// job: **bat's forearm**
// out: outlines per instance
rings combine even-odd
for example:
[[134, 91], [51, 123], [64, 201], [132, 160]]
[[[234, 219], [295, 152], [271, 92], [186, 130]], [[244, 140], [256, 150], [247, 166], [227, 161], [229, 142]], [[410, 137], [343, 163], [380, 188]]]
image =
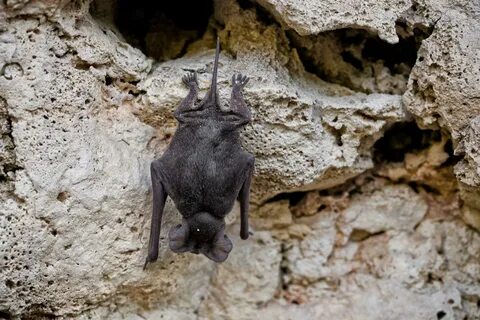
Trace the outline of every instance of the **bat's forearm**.
[[249, 236], [248, 213], [249, 215], [249, 197], [251, 181], [253, 173], [254, 163], [253, 156], [246, 173], [246, 177], [239, 194], [240, 206], [240, 215], [241, 219], [240, 228], [240, 238], [246, 240]]
[[150, 233], [148, 254], [147, 258], [145, 262], [144, 269], [148, 263], [156, 261], [158, 257], [161, 226], [161, 222], [162, 218], [167, 195], [160, 179], [157, 169], [152, 162], [151, 169], [152, 188], [153, 194], [153, 205], [151, 223], [151, 229]]

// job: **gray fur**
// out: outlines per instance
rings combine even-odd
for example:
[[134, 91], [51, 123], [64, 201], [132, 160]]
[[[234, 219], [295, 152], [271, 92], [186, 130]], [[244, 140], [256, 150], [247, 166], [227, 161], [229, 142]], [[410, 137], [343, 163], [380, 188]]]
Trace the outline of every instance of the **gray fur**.
[[240, 200], [241, 214], [241, 224], [240, 235], [243, 240], [249, 237], [248, 224], [249, 196], [251, 179], [254, 166], [254, 157], [241, 149], [238, 130], [251, 121], [251, 115], [242, 95], [242, 88], [248, 83], [248, 78], [239, 74], [232, 77], [232, 92], [229, 110], [223, 111], [220, 108], [216, 83], [220, 47], [218, 38], [211, 88], [202, 101], [196, 104], [198, 96], [198, 84], [196, 74], [190, 74], [183, 77], [183, 82], [189, 89], [189, 93], [176, 110], [174, 114], [179, 126], [168, 148], [160, 159], [153, 161], [151, 165], [151, 172], [153, 195], [153, 207], [149, 250], [145, 265], [157, 260], [162, 215], [167, 195], [171, 197], [183, 218], [182, 223], [172, 228], [169, 233], [169, 245], [172, 251], [179, 253], [186, 252], [201, 253], [216, 262], [224, 262], [232, 248], [232, 243], [225, 233], [225, 217], [231, 210], [236, 199]]

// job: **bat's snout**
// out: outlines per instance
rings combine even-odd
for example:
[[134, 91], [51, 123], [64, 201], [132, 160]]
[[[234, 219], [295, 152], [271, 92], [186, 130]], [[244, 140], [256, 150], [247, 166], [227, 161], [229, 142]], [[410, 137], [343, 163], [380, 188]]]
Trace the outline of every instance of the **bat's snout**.
[[218, 263], [225, 261], [233, 247], [232, 243], [228, 237], [224, 234], [225, 226], [224, 220], [216, 218], [207, 213], [203, 213], [194, 216], [190, 219], [183, 219], [182, 224], [172, 227], [169, 233], [169, 245], [171, 250], [177, 253], [190, 252], [194, 254], [203, 254], [208, 258]]

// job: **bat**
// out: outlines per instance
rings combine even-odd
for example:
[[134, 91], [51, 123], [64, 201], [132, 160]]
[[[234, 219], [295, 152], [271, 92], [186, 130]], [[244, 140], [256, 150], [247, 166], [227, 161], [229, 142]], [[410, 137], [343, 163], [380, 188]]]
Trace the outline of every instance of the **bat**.
[[249, 236], [248, 215], [250, 186], [254, 168], [254, 156], [241, 149], [239, 130], [251, 121], [251, 113], [244, 99], [242, 90], [250, 79], [240, 74], [232, 75], [232, 91], [228, 111], [220, 108], [217, 86], [217, 77], [220, 47], [218, 37], [210, 89], [202, 100], [198, 102], [199, 87], [196, 73], [187, 74], [181, 79], [189, 89], [188, 94], [176, 109], [174, 115], [179, 125], [166, 151], [161, 157], [151, 163], [151, 175], [153, 195], [153, 205], [148, 253], [144, 267], [158, 259], [159, 241], [162, 217], [167, 195], [171, 198], [182, 217], [182, 222], [169, 230], [169, 246], [172, 251], [178, 253], [190, 252], [196, 254], [200, 253], [218, 263], [225, 261], [233, 246], [231, 241], [225, 233], [225, 217], [231, 210], [236, 199], [240, 201], [240, 238], [246, 240]]

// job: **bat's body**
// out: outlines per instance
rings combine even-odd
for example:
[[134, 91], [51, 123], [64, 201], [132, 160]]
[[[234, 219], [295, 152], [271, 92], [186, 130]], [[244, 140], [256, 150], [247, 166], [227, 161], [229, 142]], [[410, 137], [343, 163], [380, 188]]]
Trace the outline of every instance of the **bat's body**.
[[238, 75], [232, 79], [233, 90], [229, 110], [220, 110], [216, 85], [219, 51], [218, 40], [211, 88], [203, 100], [197, 104], [198, 86], [195, 74], [184, 76], [183, 81], [190, 89], [189, 93], [176, 110], [175, 117], [179, 122], [179, 126], [167, 150], [161, 158], [152, 162], [151, 168], [153, 195], [153, 208], [149, 252], [145, 265], [157, 260], [161, 219], [167, 195], [171, 197], [182, 216], [182, 224], [172, 228], [169, 233], [170, 248], [175, 252], [187, 252], [200, 253], [217, 262], [225, 261], [232, 248], [232, 243], [224, 233], [225, 225], [224, 218], [231, 210], [236, 199], [240, 199], [241, 215], [241, 227], [240, 234], [242, 239], [248, 239], [248, 210], [249, 192], [254, 163], [254, 157], [241, 149], [238, 130], [251, 120], [250, 112], [244, 101], [241, 90], [248, 80], [245, 76]]

